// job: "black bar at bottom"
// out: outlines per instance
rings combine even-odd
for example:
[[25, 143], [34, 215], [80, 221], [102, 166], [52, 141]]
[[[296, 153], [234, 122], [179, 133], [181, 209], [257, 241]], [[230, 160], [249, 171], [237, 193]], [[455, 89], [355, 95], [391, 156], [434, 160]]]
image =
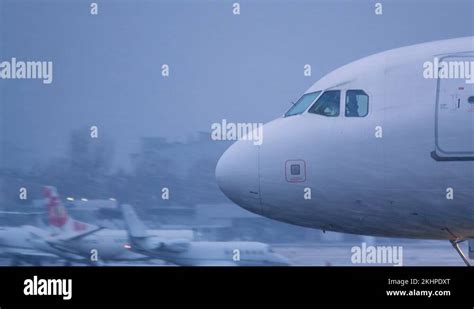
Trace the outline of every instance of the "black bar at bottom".
[[[61, 267], [0, 267], [0, 308], [8, 309], [8, 304], [20, 303], [64, 305], [85, 304], [148, 304], [181, 303], [193, 304], [200, 303], [210, 304], [215, 303], [276, 303], [280, 304], [315, 303], [363, 304], [423, 304], [431, 306], [438, 304], [464, 304], [466, 308], [474, 308], [473, 290], [474, 268], [462, 267], [271, 267], [264, 268], [256, 267]], [[35, 276], [39, 279], [72, 279], [72, 299], [65, 300], [60, 296], [24, 296], [25, 280]], [[387, 291], [405, 291], [413, 293], [429, 291], [450, 295], [436, 295], [387, 296]]]

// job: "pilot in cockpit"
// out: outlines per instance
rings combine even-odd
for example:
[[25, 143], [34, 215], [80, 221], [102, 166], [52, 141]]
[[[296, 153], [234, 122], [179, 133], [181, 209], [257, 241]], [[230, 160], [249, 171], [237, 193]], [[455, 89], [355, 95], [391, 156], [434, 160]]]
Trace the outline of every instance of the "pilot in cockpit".
[[345, 112], [347, 117], [359, 117], [359, 113], [358, 110], [359, 108], [357, 100], [356, 95], [351, 93], [352, 94], [348, 94], [347, 99], [346, 106], [346, 110]]

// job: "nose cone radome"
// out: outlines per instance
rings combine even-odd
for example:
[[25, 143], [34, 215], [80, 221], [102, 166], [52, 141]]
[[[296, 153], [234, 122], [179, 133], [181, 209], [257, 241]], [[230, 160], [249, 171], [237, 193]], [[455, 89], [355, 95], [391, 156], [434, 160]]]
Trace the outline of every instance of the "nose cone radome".
[[261, 213], [259, 178], [259, 146], [250, 141], [238, 141], [226, 150], [219, 160], [216, 167], [216, 176], [217, 182], [222, 192], [232, 201], [242, 207], [250, 211], [257, 213]]

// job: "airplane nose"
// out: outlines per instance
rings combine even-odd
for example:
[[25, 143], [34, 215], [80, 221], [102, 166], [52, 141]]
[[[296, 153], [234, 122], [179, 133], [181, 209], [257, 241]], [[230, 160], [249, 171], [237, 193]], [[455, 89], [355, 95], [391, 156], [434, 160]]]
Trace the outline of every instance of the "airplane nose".
[[252, 212], [260, 214], [261, 211], [259, 180], [259, 146], [250, 141], [241, 140], [235, 143], [225, 151], [219, 160], [216, 167], [216, 176], [217, 182], [222, 192], [232, 201], [242, 207]]

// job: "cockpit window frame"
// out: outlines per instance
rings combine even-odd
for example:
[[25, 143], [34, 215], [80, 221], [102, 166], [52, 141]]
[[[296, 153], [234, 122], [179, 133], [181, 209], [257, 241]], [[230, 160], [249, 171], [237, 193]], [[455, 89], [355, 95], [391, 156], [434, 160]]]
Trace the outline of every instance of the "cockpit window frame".
[[[368, 92], [363, 89], [358, 88], [356, 89], [346, 89], [344, 92], [343, 102], [344, 112], [344, 117], [347, 118], [366, 118], [370, 113], [370, 105], [371, 107], [370, 100], [370, 96]], [[367, 111], [365, 115], [363, 116], [349, 116], [348, 117], [346, 108], [347, 102], [347, 95], [349, 91], [360, 91], [364, 93], [367, 97]]]
[[[285, 118], [293, 116], [300, 115], [306, 113], [311, 106], [315, 103], [324, 92], [323, 90], [318, 90], [316, 91], [308, 92], [301, 95], [301, 96], [293, 105], [290, 109], [287, 110], [283, 116]], [[298, 113], [289, 115], [288, 114], [298, 102], [299, 101], [305, 96], [310, 94], [314, 94], [316, 93], [320, 93], [316, 95], [316, 96], [308, 105], [304, 110]]]
[[[331, 88], [323, 91], [313, 103], [306, 111], [306, 113], [326, 117], [333, 118], [337, 118], [341, 116], [341, 106], [342, 102], [343, 94], [345, 94], [343, 90], [341, 89], [337, 89]], [[311, 112], [311, 111], [315, 106], [318, 102], [321, 97], [328, 92], [339, 92], [339, 106], [337, 115], [327, 115], [319, 113]]]

